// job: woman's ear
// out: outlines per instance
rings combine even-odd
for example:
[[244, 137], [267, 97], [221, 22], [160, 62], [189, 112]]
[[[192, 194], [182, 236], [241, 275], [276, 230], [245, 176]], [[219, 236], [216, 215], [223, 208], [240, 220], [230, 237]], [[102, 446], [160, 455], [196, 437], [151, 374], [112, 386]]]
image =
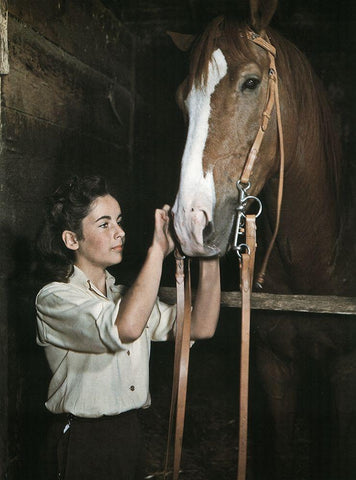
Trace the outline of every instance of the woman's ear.
[[71, 231], [65, 230], [62, 234], [62, 239], [67, 248], [71, 250], [77, 250], [79, 247], [79, 245], [76, 234], [75, 233]]

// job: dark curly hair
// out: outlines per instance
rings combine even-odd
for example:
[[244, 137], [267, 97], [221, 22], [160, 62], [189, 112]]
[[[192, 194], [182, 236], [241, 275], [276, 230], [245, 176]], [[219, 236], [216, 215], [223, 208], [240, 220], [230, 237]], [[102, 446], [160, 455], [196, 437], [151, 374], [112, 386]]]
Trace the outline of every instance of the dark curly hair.
[[73, 271], [74, 257], [74, 252], [66, 247], [62, 239], [62, 231], [69, 230], [75, 233], [78, 239], [82, 239], [82, 221], [88, 214], [92, 203], [96, 198], [110, 194], [108, 187], [104, 178], [100, 176], [90, 176], [82, 177], [74, 176], [61, 185], [47, 200], [47, 207], [44, 220], [37, 237], [36, 247], [37, 251], [36, 272], [37, 281], [42, 285], [52, 281], [67, 282]]

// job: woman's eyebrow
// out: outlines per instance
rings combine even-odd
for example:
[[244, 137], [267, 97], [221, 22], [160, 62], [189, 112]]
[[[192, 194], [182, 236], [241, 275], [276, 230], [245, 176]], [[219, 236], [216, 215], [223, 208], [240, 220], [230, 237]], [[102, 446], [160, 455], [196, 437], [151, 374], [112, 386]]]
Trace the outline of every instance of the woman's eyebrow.
[[[103, 220], [110, 220], [113, 218], [109, 215], [104, 215], [100, 217], [94, 222], [96, 223]], [[122, 214], [119, 214], [117, 217], [117, 221], [122, 219]]]
[[111, 220], [111, 216], [107, 215], [106, 215], [99, 217], [96, 221], [95, 219], [95, 223], [101, 221], [105, 219], [106, 220]]

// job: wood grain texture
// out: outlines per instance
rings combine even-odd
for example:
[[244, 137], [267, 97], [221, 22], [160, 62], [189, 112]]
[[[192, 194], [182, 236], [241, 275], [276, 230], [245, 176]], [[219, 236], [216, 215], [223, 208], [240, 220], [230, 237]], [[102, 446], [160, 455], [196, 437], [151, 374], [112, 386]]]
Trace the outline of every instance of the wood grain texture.
[[[356, 298], [352, 297], [326, 296], [298, 295], [284, 295], [261, 293], [252, 293], [251, 300], [251, 309], [260, 310], [284, 311], [331, 314], [350, 315], [356, 315]], [[241, 308], [241, 293], [236, 291], [234, 292], [222, 292], [221, 299], [221, 307]], [[162, 287], [159, 292], [160, 299], [168, 303], [175, 303], [175, 289], [170, 287]]]

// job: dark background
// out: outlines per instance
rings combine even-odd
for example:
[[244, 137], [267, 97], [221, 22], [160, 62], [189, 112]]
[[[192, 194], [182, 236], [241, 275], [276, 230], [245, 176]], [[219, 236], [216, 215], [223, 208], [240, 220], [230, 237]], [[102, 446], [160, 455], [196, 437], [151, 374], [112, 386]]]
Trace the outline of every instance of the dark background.
[[[209, 18], [235, 7], [236, 1], [156, 0], [9, 0], [8, 30], [10, 74], [1, 76], [1, 104], [0, 197], [2, 218], [1, 227], [0, 377], [0, 477], [19, 480], [36, 479], [47, 416], [43, 406], [49, 378], [42, 351], [35, 345], [34, 292], [31, 282], [32, 247], [41, 218], [45, 196], [70, 174], [101, 173], [109, 179], [118, 195], [124, 212], [127, 243], [123, 265], [114, 271], [121, 283], [129, 283], [137, 272], [151, 238], [154, 208], [173, 202], [179, 178], [179, 166], [184, 144], [185, 127], [174, 100], [175, 90], [187, 71], [188, 56], [175, 49], [165, 30], [195, 33]], [[185, 446], [183, 467], [187, 472], [184, 478], [234, 478], [237, 446], [236, 419], [236, 400], [238, 377], [239, 311], [222, 311], [219, 328], [214, 340], [196, 345], [192, 351]], [[355, 88], [356, 4], [351, 0], [282, 0], [272, 24], [305, 53], [323, 81], [334, 109], [336, 123], [342, 139], [345, 161], [345, 201], [350, 209], [356, 204], [353, 190], [356, 180], [355, 142]], [[148, 428], [148, 474], [159, 468], [164, 454], [171, 373], [172, 345], [154, 345], [152, 356], [152, 384], [153, 406], [143, 419]], [[173, 286], [173, 261], [168, 259], [162, 284]], [[347, 226], [349, 247], [354, 245], [354, 218], [350, 214]], [[308, 442], [301, 432], [298, 446], [302, 458], [307, 458]], [[300, 478], [308, 478], [308, 468], [301, 464]], [[236, 266], [225, 262], [224, 268], [230, 275]]]

